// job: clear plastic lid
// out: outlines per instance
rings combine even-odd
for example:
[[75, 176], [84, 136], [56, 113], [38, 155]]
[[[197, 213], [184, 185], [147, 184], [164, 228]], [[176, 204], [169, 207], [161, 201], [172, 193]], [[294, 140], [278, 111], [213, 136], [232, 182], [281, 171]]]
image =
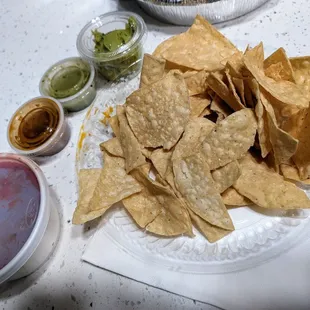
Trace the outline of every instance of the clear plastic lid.
[[4, 267], [16, 256], [28, 239], [32, 232], [38, 215], [40, 203], [40, 187], [37, 179], [34, 173], [27, 165], [20, 161], [9, 157], [0, 158], [0, 270]]

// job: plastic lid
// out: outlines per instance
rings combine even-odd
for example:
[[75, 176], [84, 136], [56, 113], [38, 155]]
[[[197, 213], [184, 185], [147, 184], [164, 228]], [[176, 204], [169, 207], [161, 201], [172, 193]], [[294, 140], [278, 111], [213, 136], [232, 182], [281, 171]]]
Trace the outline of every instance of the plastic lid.
[[40, 202], [40, 187], [37, 179], [33, 171], [24, 163], [13, 158], [0, 158], [0, 270], [4, 267], [16, 256], [28, 239], [36, 222], [39, 210]]

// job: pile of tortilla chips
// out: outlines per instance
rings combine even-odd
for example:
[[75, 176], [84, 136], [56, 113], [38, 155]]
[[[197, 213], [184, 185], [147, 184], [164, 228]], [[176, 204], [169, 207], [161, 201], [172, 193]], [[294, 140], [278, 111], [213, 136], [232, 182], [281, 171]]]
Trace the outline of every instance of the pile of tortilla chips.
[[147, 231], [162, 236], [193, 235], [193, 225], [212, 243], [235, 230], [226, 206], [241, 206], [255, 204], [264, 208], [291, 209], [310, 208], [310, 202], [305, 193], [295, 185], [294, 181], [310, 184], [310, 115], [309, 111], [310, 89], [310, 57], [288, 58], [282, 47], [265, 60], [263, 44], [240, 51], [232, 43], [198, 15], [191, 28], [186, 32], [166, 40], [157, 47], [153, 55], [145, 54], [139, 89], [128, 97], [125, 104], [117, 106], [116, 113], [109, 121], [116, 137], [102, 143], [100, 147], [104, 156], [104, 169], [81, 170], [79, 176], [80, 196], [72, 223], [81, 224], [103, 215], [115, 203], [121, 201], [138, 226]]

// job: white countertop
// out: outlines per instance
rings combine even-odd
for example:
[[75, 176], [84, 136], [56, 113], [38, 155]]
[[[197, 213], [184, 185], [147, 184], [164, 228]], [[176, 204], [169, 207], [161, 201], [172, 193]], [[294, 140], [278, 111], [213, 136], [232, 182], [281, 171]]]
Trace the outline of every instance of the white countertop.
[[[71, 139], [65, 150], [58, 155], [41, 164], [53, 192], [57, 199], [62, 217], [62, 233], [58, 247], [54, 255], [43, 268], [27, 278], [11, 283], [0, 288], [0, 309], [71, 309], [217, 309], [217, 308], [162, 291], [98, 268], [81, 261], [81, 255], [95, 227], [72, 226], [71, 219], [77, 200], [74, 160], [79, 129], [86, 111], [68, 117], [72, 133]], [[74, 0], [0, 0], [0, 23], [1, 27], [0, 60], [1, 73], [0, 92], [0, 152], [10, 151], [6, 138], [6, 127], [11, 116], [18, 106], [29, 99], [39, 95], [38, 83], [45, 70], [53, 63], [64, 58], [77, 55], [75, 44], [77, 34], [87, 21], [96, 16], [112, 10], [123, 9], [136, 11], [145, 18], [149, 31], [146, 47], [146, 51], [151, 52], [162, 40], [171, 35], [181, 32], [186, 28], [163, 25], [141, 13], [133, 0]], [[290, 56], [310, 54], [310, 42], [308, 32], [310, 28], [310, 1], [272, 0], [268, 4], [245, 17], [220, 25], [221, 31], [233, 41], [237, 40], [255, 43], [262, 40], [266, 45], [285, 48]]]

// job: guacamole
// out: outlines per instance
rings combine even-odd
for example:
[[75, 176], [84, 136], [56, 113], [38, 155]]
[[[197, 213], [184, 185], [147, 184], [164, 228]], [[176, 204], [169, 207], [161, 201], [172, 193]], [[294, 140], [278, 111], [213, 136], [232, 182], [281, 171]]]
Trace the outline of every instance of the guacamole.
[[[142, 56], [142, 46], [137, 46], [131, 50], [120, 51], [119, 55], [117, 52], [120, 48], [129, 42], [134, 36], [137, 30], [137, 23], [135, 17], [129, 17], [128, 21], [124, 29], [117, 29], [106, 33], [102, 33], [97, 30], [92, 31], [93, 36], [93, 40], [95, 44], [94, 49], [94, 54], [96, 63], [99, 73], [109, 81], [114, 81], [135, 71], [140, 67], [140, 60]], [[115, 55], [111, 55], [112, 52], [115, 52]]]

